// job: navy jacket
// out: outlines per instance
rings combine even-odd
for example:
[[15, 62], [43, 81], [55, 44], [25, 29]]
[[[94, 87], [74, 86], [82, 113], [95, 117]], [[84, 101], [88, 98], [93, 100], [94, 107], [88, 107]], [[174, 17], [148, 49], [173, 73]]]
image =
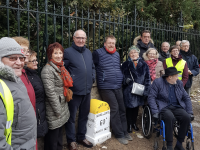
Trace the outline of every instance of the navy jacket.
[[69, 72], [73, 80], [73, 86], [74, 87], [70, 88], [73, 92], [73, 94], [78, 95], [85, 95], [91, 92], [92, 85], [95, 80], [95, 68], [93, 63], [92, 54], [90, 50], [85, 47], [87, 46], [81, 47], [76, 46], [74, 42], [73, 42], [71, 47], [68, 48], [64, 50], [64, 65], [65, 67]]
[[120, 58], [119, 54], [116, 50], [116, 52], [112, 54], [108, 53], [105, 49], [105, 47], [103, 47], [93, 52], [93, 61], [95, 65], [97, 82], [98, 89], [117, 89], [121, 88], [123, 79], [123, 76], [121, 71]]
[[[150, 76], [149, 69], [148, 65], [140, 58], [139, 59], [136, 69], [134, 68], [133, 63], [132, 61], [127, 61], [122, 64], [122, 71], [124, 78], [124, 83], [123, 81], [124, 86], [123, 89], [123, 94], [124, 98], [125, 106], [129, 108], [134, 108], [138, 106], [144, 105], [144, 97], [147, 96], [148, 96], [149, 90], [151, 84], [151, 80]], [[129, 82], [128, 86], [125, 81], [126, 81], [127, 77], [128, 78], [132, 79], [130, 72], [131, 70], [131, 72], [135, 82], [140, 84], [145, 85], [144, 96], [142, 96], [136, 95], [131, 93], [133, 82], [134, 81]], [[129, 70], [130, 68], [130, 71]]]
[[137, 43], [137, 46], [140, 50], [139, 56], [142, 58], [144, 57], [142, 57], [144, 52], [145, 53], [149, 48], [153, 48], [157, 49], [155, 48], [153, 43], [149, 42], [148, 45], [145, 45], [140, 38]]
[[25, 69], [27, 76], [33, 87], [35, 92], [36, 102], [36, 109], [37, 125], [37, 137], [44, 137], [48, 131], [48, 124], [46, 118], [45, 100], [45, 93], [42, 81], [38, 75], [37, 76], [37, 71], [26, 67]]
[[[160, 77], [160, 78], [154, 80], [154, 81], [151, 87], [148, 97], [148, 103], [150, 107], [152, 114], [158, 113], [164, 108], [168, 106], [170, 102], [168, 96], [169, 98], [169, 91], [168, 84], [169, 84], [164, 77]], [[182, 81], [178, 80], [177, 79], [177, 84], [175, 84], [175, 91], [176, 97], [181, 107], [186, 110], [187, 113], [192, 114], [193, 114], [192, 108], [192, 104], [190, 99], [183, 86], [183, 85]]]
[[192, 73], [192, 75], [189, 75], [189, 77], [187, 83], [185, 85], [186, 88], [191, 88], [192, 84], [192, 80], [193, 76], [197, 76], [199, 73], [199, 68], [198, 59], [196, 58], [197, 57], [191, 54], [188, 54], [188, 53], [181, 50], [180, 49], [180, 53], [185, 61], [187, 62], [188, 67]]

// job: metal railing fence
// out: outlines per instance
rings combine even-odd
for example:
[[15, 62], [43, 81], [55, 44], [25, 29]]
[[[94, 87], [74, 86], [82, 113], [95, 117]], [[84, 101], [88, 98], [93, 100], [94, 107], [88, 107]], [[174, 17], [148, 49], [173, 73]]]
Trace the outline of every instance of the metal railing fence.
[[200, 38], [200, 31], [190, 30], [184, 31], [182, 27], [176, 26], [172, 26], [168, 24], [163, 24], [156, 22], [145, 21], [137, 19], [137, 11], [135, 6], [134, 10], [131, 14], [122, 16], [111, 16], [110, 13], [92, 12], [89, 10], [80, 10], [77, 8], [66, 7], [63, 3], [59, 4], [58, 3], [50, 4], [48, 0], [38, 0], [34, 1], [28, 0], [7, 0], [0, 3], [0, 37], [9, 36], [9, 37], [16, 36], [20, 36], [27, 37], [30, 41], [31, 49], [37, 52], [38, 54], [39, 65], [40, 69], [44, 66], [47, 60], [46, 53], [46, 49], [48, 45], [54, 42], [59, 42], [65, 48], [69, 47], [73, 40], [73, 33], [78, 29], [83, 29], [87, 35], [87, 47], [92, 51], [103, 46], [105, 36], [112, 34], [116, 37], [117, 40], [116, 47], [121, 57], [122, 62], [127, 59], [127, 50], [133, 43], [134, 38], [140, 34], [143, 29], [148, 29], [152, 32], [151, 36], [154, 42], [155, 47], [160, 51], [161, 43], [167, 40], [172, 45], [174, 45], [176, 41], [186, 39], [190, 41], [191, 49], [194, 54], [200, 59], [200, 54], [199, 50], [200, 44], [199, 42]]

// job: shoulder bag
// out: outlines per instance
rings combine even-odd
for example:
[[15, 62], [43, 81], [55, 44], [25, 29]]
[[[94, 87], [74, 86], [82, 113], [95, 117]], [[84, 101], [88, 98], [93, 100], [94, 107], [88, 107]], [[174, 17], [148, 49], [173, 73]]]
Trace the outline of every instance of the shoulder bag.
[[131, 93], [134, 94], [138, 95], [143, 96], [144, 91], [145, 87], [144, 85], [134, 82], [134, 80], [131, 72], [129, 68], [130, 74], [131, 76], [133, 81], [133, 85]]

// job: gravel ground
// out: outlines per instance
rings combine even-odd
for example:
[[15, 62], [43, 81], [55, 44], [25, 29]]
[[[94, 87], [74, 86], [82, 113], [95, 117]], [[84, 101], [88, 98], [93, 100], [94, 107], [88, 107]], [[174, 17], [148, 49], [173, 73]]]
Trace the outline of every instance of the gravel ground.
[[[92, 148], [86, 148], [81, 145], [78, 146], [79, 150], [153, 150], [154, 140], [155, 135], [154, 133], [150, 139], [147, 139], [142, 136], [141, 119], [141, 114], [142, 110], [140, 107], [140, 111], [138, 121], [138, 126], [140, 130], [138, 132], [134, 132], [130, 134], [132, 136], [133, 140], [134, 141], [129, 141], [128, 145], [126, 145], [120, 144], [112, 135], [112, 138], [106, 141], [100, 145], [98, 145]], [[192, 122], [193, 126], [193, 131], [195, 140], [195, 150], [200, 150], [200, 110], [200, 89], [196, 89], [192, 94], [191, 97], [193, 108], [194, 113], [195, 117], [194, 121]], [[162, 148], [162, 137], [160, 137], [159, 140], [159, 150], [163, 149]], [[64, 142], [65, 144], [63, 150], [67, 150], [66, 145], [67, 145], [64, 137]], [[175, 137], [174, 140], [174, 146], [176, 142], [176, 141]], [[183, 143], [184, 147], [186, 144], [187, 143]]]

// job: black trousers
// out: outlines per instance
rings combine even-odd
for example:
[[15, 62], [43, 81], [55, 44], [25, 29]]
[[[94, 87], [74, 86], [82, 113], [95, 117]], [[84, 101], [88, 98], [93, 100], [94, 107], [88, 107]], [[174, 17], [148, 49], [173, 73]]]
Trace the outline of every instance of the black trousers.
[[53, 130], [51, 130], [49, 129], [47, 134], [45, 135], [44, 142], [44, 150], [62, 150], [63, 146], [62, 144], [63, 142], [63, 136], [62, 127], [58, 127], [60, 128], [57, 128]]
[[178, 120], [180, 123], [180, 128], [178, 132], [178, 136], [177, 139], [181, 142], [183, 142], [185, 138], [187, 132], [191, 121], [190, 116], [183, 108], [178, 108], [172, 105], [168, 107], [161, 110], [160, 115], [161, 115], [161, 119], [163, 120], [165, 124], [165, 128], [166, 140], [168, 142], [173, 142], [173, 129], [175, 121]]
[[132, 108], [126, 108], [126, 112], [127, 122], [128, 125], [136, 124], [138, 114], [139, 106], [138, 107]]
[[104, 89], [99, 90], [100, 95], [103, 101], [107, 102], [109, 104], [110, 108], [110, 109], [111, 127], [114, 134], [116, 138], [120, 138], [124, 137], [125, 134], [127, 134], [127, 126], [126, 113], [123, 99], [122, 88], [119, 89], [110, 89], [102, 90]]
[[[87, 132], [86, 126], [88, 118], [88, 116], [90, 109], [90, 97], [91, 99], [90, 93], [86, 95], [73, 95], [73, 99], [68, 103], [70, 113], [70, 117], [68, 121], [65, 125], [66, 132], [66, 136], [68, 144], [72, 142], [84, 140], [85, 138], [86, 130]], [[75, 122], [77, 110], [79, 110], [78, 121], [78, 130], [76, 135]]]

